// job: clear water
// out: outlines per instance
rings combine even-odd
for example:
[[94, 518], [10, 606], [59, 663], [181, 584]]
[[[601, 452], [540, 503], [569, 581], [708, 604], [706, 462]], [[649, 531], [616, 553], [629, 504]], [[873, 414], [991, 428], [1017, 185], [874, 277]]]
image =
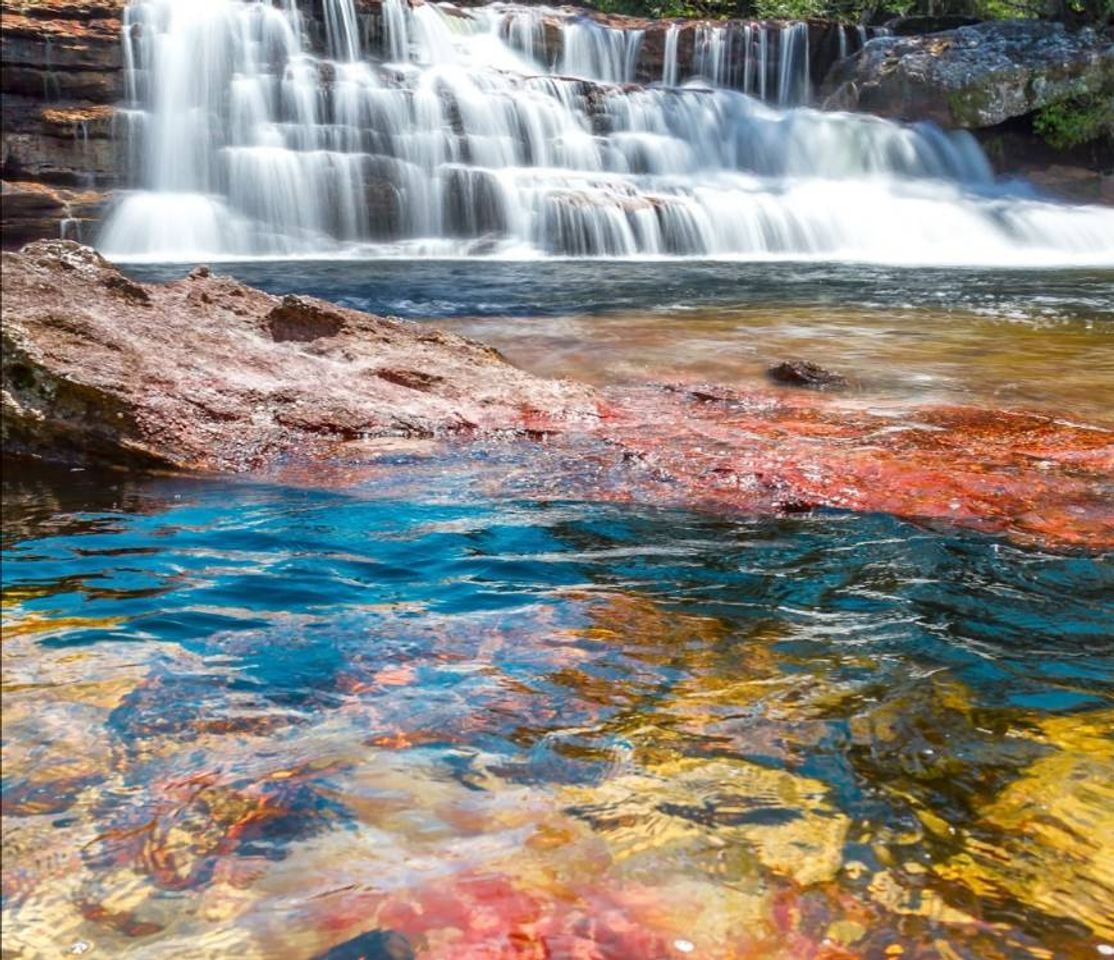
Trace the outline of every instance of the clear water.
[[361, 933], [395, 931], [420, 957], [883, 957], [1093, 956], [1112, 941], [1109, 845], [1114, 776], [1114, 570], [1109, 557], [1039, 553], [975, 534], [925, 529], [884, 516], [825, 514], [782, 520], [733, 520], [630, 506], [492, 501], [467, 465], [392, 459], [374, 484], [341, 490], [9, 468], [4, 475], [4, 956], [312, 958]]
[[[977, 313], [998, 318], [1114, 320], [1114, 269], [1012, 269], [907, 267], [813, 262], [751, 263], [690, 260], [668, 262], [585, 260], [528, 261], [320, 259], [220, 262], [216, 270], [276, 294], [294, 292], [319, 296], [356, 309], [419, 320], [464, 317], [538, 318], [585, 313], [596, 315], [629, 310], [672, 315], [680, 324], [691, 310], [745, 306], [871, 309], [926, 309], [944, 313]], [[160, 281], [185, 277], [194, 263], [124, 263], [121, 268], [139, 280]]]
[[[727, 384], [760, 382], [766, 366], [793, 356], [813, 360], [852, 379], [854, 400], [872, 407], [947, 402], [1033, 409], [1104, 424], [1114, 422], [1114, 271], [936, 269], [806, 263], [623, 262], [327, 261], [257, 261], [217, 267], [273, 294], [308, 293], [374, 313], [433, 321], [498, 347], [515, 364], [543, 375], [570, 377], [603, 385], [668, 380], [700, 380]], [[140, 279], [165, 280], [184, 277], [189, 264], [129, 264], [126, 270]]]

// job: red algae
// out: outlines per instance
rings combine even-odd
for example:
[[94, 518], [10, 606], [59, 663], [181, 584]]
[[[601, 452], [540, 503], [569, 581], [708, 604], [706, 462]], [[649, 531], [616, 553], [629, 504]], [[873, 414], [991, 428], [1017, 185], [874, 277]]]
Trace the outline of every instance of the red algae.
[[615, 398], [601, 431], [626, 459], [640, 465], [642, 481], [633, 483], [637, 498], [677, 500], [709, 508], [791, 513], [818, 507], [889, 513], [912, 519], [948, 521], [1043, 544], [1103, 549], [1114, 546], [1114, 430], [1068, 423], [1045, 415], [961, 406], [919, 407], [897, 415], [878, 414], [838, 400], [810, 395], [686, 387], [671, 391], [640, 390]]
[[390, 320], [299, 297], [276, 298], [203, 269], [171, 284], [138, 284], [87, 248], [55, 240], [5, 255], [4, 383], [5, 447], [69, 461], [222, 472], [282, 471], [283, 480], [318, 487], [357, 485], [383, 477], [374, 444], [411, 443], [502, 446], [509, 475], [485, 480], [506, 493], [648, 503], [754, 514], [785, 514], [821, 508], [890, 513], [903, 518], [963, 525], [1050, 547], [1104, 550], [1114, 546], [1114, 429], [1073, 423], [1051, 414], [946, 403], [873, 410], [864, 399], [772, 388], [740, 389], [701, 384], [595, 387], [537, 376], [514, 367], [491, 347], [412, 323]]

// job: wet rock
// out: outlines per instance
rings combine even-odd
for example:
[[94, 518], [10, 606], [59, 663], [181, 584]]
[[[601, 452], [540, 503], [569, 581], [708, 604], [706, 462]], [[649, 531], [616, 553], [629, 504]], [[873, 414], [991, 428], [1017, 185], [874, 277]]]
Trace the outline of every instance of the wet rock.
[[849, 382], [842, 375], [829, 371], [814, 363], [802, 360], [788, 360], [771, 366], [767, 371], [768, 378], [777, 383], [816, 389], [836, 389], [846, 387]]
[[963, 834], [964, 845], [954, 857], [935, 867], [935, 872], [949, 883], [964, 885], [983, 897], [1019, 902], [1028, 910], [1066, 919], [1106, 942], [1114, 938], [1114, 918], [1108, 906], [1114, 901], [1114, 865], [1110, 838], [1114, 835], [1114, 747], [1109, 735], [1114, 715], [1109, 709], [1044, 720], [1039, 738], [1051, 751], [1033, 763], [981, 808], [979, 821]]
[[1106, 38], [1087, 29], [1070, 34], [1062, 24], [1033, 20], [987, 22], [923, 36], [875, 38], [858, 55], [836, 64], [822, 86], [821, 95], [828, 109], [865, 110], [882, 116], [910, 121], [929, 120], [948, 126], [972, 129], [992, 126], [1070, 98], [1099, 93], [1114, 83], [1114, 45]]
[[828, 801], [826, 786], [818, 781], [740, 761], [682, 758], [647, 768], [646, 772], [612, 778], [598, 787], [569, 787], [561, 794], [569, 813], [586, 821], [603, 837], [615, 859], [625, 860], [666, 848], [687, 859], [706, 845], [709, 834], [720, 838], [748, 854], [736, 868], [741, 876], [751, 871], [751, 859], [774, 874], [789, 877], [802, 886], [829, 881], [839, 870], [850, 820]]
[[0, 188], [2, 192], [3, 216], [2, 221], [4, 243], [16, 245], [44, 237], [58, 236], [64, 231], [75, 237], [91, 236], [95, 232], [106, 203], [106, 196], [98, 191], [88, 190], [72, 190], [50, 186], [34, 181], [12, 182], [5, 180]]
[[417, 324], [375, 317], [307, 298], [279, 299], [203, 270], [172, 284], [136, 285], [91, 249], [63, 241], [43, 241], [3, 258], [3, 434], [6, 449], [67, 462], [124, 464], [233, 472], [280, 467], [296, 482], [324, 485], [361, 482], [360, 471], [378, 469], [366, 457], [370, 441], [386, 438], [537, 441], [526, 469], [515, 473], [515, 495], [595, 498], [773, 515], [818, 507], [865, 511], [966, 525], [1049, 544], [1101, 548], [1113, 545], [1114, 511], [1108, 488], [1114, 454], [1111, 430], [1018, 411], [939, 405], [878, 414], [815, 392], [738, 389], [691, 383], [673, 387], [624, 385], [603, 390], [545, 379], [517, 370], [489, 347]]
[[343, 317], [337, 312], [317, 302], [293, 295], [284, 296], [282, 303], [268, 314], [265, 321], [267, 328], [275, 342], [311, 342], [318, 339], [337, 336], [344, 327]]
[[0, 56], [4, 62], [0, 78], [4, 121], [0, 141], [0, 171], [5, 181], [2, 220], [4, 247], [16, 247], [34, 238], [66, 236], [91, 241], [103, 202], [100, 191], [117, 185], [122, 169], [123, 139], [112, 136], [115, 105], [124, 92], [120, 37], [123, 0], [25, 0], [18, 4], [5, 4], [0, 17]]
[[69, 462], [109, 462], [239, 471], [264, 466], [290, 454], [325, 456], [340, 439], [381, 436], [436, 436], [468, 429], [482, 433], [523, 430], [527, 411], [534, 430], [537, 410], [554, 420], [596, 419], [595, 401], [589, 389], [538, 378], [517, 370], [484, 347], [451, 335], [432, 340], [419, 325], [374, 317], [302, 297], [276, 298], [200, 271], [178, 282], [154, 286], [138, 285], [89, 248], [63, 241], [41, 241], [3, 259], [4, 358], [4, 440], [6, 448]]
[[316, 956], [313, 960], [414, 960], [416, 955], [405, 937], [391, 931], [375, 930], [358, 936], [327, 951]]

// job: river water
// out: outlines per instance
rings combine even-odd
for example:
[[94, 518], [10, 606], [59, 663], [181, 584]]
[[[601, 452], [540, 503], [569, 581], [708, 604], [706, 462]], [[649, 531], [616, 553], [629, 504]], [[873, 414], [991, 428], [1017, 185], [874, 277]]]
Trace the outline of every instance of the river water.
[[[776, 518], [652, 505], [628, 495], [575, 500], [536, 446], [479, 442], [468, 450], [394, 441], [346, 463], [240, 479], [161, 477], [5, 463], [3, 483], [3, 960], [74, 956], [128, 960], [648, 960], [1093, 958], [1114, 955], [1114, 564], [1099, 551], [1061, 550], [888, 515], [817, 510]], [[97, 244], [142, 280], [176, 279], [202, 259], [250, 284], [450, 327], [493, 344], [524, 369], [606, 385], [706, 381], [749, 390], [780, 359], [809, 359], [848, 378], [840, 403], [877, 412], [940, 403], [1031, 410], [1102, 428], [1114, 425], [1114, 213], [1057, 202], [1023, 183], [998, 180], [969, 135], [814, 110], [805, 24], [701, 25], [687, 45], [671, 30], [651, 77], [642, 30], [617, 30], [569, 10], [386, 2], [371, 16], [351, 1], [132, 0], [126, 5], [119, 135], [129, 144], [129, 183]], [[1028, 530], [1069, 529], [1062, 515], [1047, 524], [1034, 503]]]
[[[702, 380], [726, 384], [754, 382], [770, 364], [789, 358], [808, 358], [851, 379], [851, 395], [870, 408], [946, 401], [1042, 410], [1105, 424], [1114, 421], [1114, 271], [896, 267], [873, 264], [546, 260], [525, 262], [458, 260], [253, 261], [216, 264], [216, 269], [276, 294], [309, 293], [360, 310], [436, 323], [497, 346], [517, 365], [547, 376], [565, 376], [600, 384], [673, 380]], [[140, 280], [168, 280], [186, 275], [189, 264], [127, 264], [125, 269]]]
[[[1098, 957], [1112, 945], [1110, 839], [1114, 834], [1114, 566], [1105, 554], [1051, 552], [949, 527], [826, 510], [779, 520], [515, 495], [513, 477], [543, 470], [527, 449], [499, 446], [464, 454], [396, 444], [348, 474], [327, 472], [236, 480], [164, 478], [14, 465], [4, 471], [4, 955], [308, 960], [358, 936], [365, 957], [496, 958]], [[268, 289], [320, 293], [354, 306], [443, 322], [496, 343], [526, 367], [603, 382], [677, 378], [749, 384], [769, 359], [801, 354], [849, 375], [855, 401], [873, 407], [943, 401], [1053, 408], [1073, 420], [1109, 422], [1113, 358], [1110, 273], [936, 271], [797, 265], [248, 262], [220, 267]], [[146, 279], [180, 276], [183, 266], [130, 267]]]

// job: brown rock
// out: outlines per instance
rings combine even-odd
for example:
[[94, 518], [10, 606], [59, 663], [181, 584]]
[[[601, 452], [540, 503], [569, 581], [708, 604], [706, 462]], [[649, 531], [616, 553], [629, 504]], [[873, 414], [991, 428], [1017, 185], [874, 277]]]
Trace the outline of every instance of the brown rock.
[[107, 200], [105, 195], [96, 191], [78, 191], [56, 188], [34, 182], [12, 182], [4, 180], [0, 194], [3, 223], [3, 240], [5, 245], [16, 246], [33, 240], [61, 236], [64, 232], [76, 237], [92, 238]]
[[337, 449], [338, 441], [378, 436], [438, 436], [466, 431], [488, 433], [536, 429], [539, 409], [553, 422], [597, 419], [594, 396], [588, 389], [519, 372], [487, 348], [448, 333], [435, 336], [418, 324], [383, 319], [299, 296], [279, 299], [201, 270], [174, 283], [146, 286], [133, 282], [91, 249], [67, 241], [40, 241], [3, 258], [3, 430], [5, 449], [74, 462], [129, 462], [144, 465], [234, 471], [261, 467], [288, 455], [321, 457]]
[[829, 389], [847, 387], [848, 381], [842, 375], [829, 371], [810, 361], [798, 360], [782, 361], [768, 369], [767, 376], [775, 382], [788, 385], [818, 389]]

